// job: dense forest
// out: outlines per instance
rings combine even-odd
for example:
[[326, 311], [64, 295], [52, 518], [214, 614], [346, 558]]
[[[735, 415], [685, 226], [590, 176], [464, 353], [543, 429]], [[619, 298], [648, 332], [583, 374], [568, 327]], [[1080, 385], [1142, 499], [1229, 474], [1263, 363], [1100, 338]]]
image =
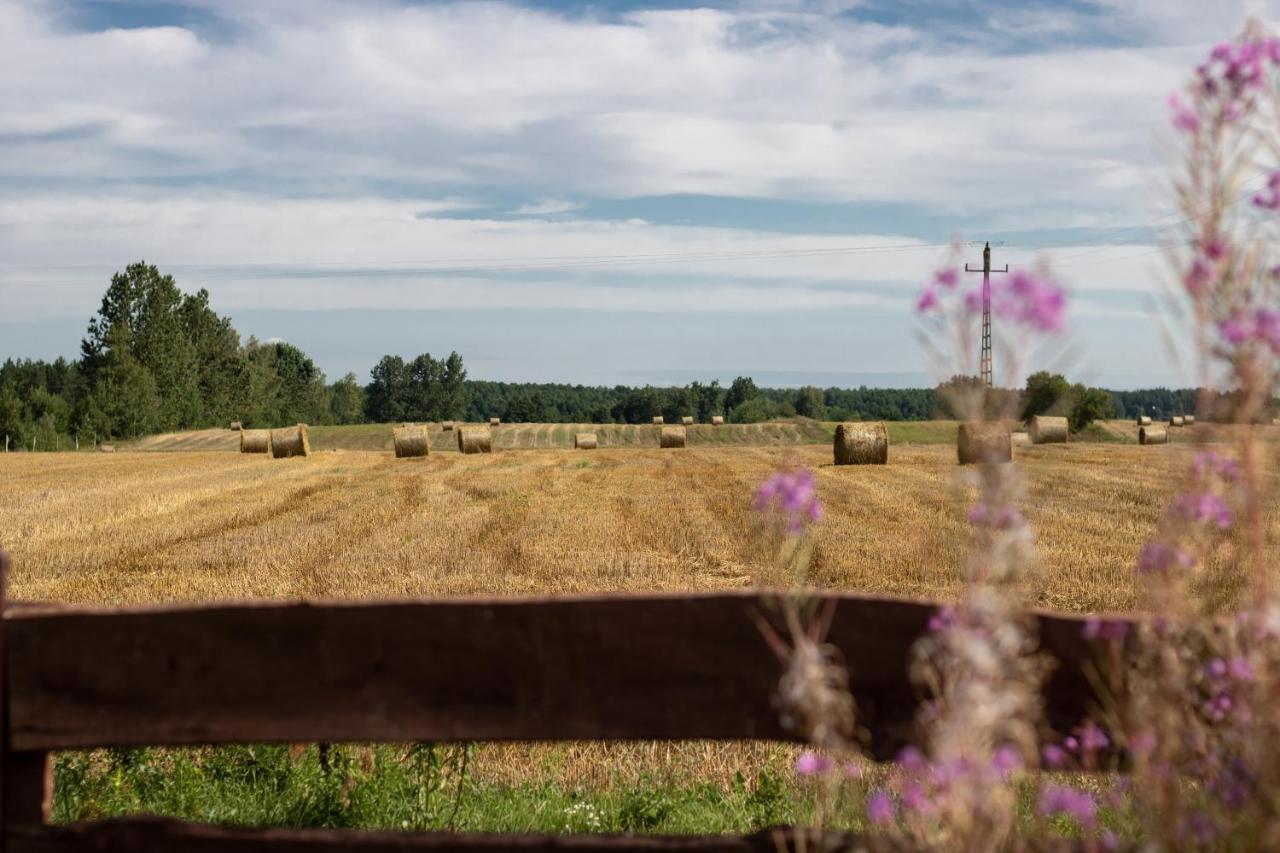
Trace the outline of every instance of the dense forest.
[[[113, 277], [97, 313], [89, 323], [78, 360], [6, 360], [0, 367], [0, 435], [12, 449], [53, 450], [87, 442], [241, 422], [247, 427], [296, 423], [335, 424], [462, 419], [479, 422], [495, 415], [509, 422], [646, 423], [659, 414], [670, 420], [689, 414], [703, 422], [718, 414], [740, 424], [796, 416], [827, 420], [918, 420], [950, 416], [947, 391], [973, 385], [973, 377], [956, 377], [935, 389], [760, 388], [748, 377], [738, 377], [727, 388], [714, 381], [677, 387], [605, 387], [468, 380], [462, 357], [454, 351], [444, 358], [384, 356], [362, 384], [351, 372], [331, 384], [306, 353], [286, 342], [243, 340], [228, 319], [211, 310], [207, 291], [184, 294], [171, 277], [140, 261]], [[991, 398], [1028, 416], [1046, 412], [1069, 415], [1076, 429], [1097, 418], [1149, 415], [1158, 418], [1195, 411], [1195, 389], [1106, 390], [1071, 384], [1059, 374], [1039, 373], [1029, 377], [1026, 389], [997, 389]], [[1212, 409], [1216, 418], [1231, 418], [1230, 394], [1222, 396]]]

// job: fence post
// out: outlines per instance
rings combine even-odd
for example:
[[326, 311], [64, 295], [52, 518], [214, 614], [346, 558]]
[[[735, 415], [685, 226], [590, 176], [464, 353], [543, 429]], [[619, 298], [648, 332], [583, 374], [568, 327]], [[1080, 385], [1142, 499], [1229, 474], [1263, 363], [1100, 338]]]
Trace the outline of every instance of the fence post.
[[48, 822], [52, 800], [52, 756], [46, 752], [19, 752], [11, 749], [9, 707], [10, 703], [5, 622], [4, 617], [7, 577], [10, 564], [7, 554], [0, 549], [0, 689], [0, 724], [3, 728], [0, 732], [0, 853], [5, 853], [10, 848], [9, 833], [12, 828], [21, 825], [41, 825]]

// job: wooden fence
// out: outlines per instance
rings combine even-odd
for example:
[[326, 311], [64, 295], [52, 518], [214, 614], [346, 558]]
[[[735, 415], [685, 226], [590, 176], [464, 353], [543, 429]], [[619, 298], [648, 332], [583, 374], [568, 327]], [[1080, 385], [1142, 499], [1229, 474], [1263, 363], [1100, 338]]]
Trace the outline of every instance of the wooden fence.
[[[749, 851], [802, 846], [794, 831], [774, 831], [743, 837], [524, 836], [223, 828], [151, 817], [49, 827], [51, 750], [105, 747], [316, 741], [411, 742], [613, 739], [790, 739], [770, 702], [781, 668], [760, 632], [758, 619], [776, 620], [776, 606], [752, 593], [341, 603], [255, 603], [115, 609], [10, 604], [0, 622], [0, 665], [3, 669], [3, 746], [0, 750], [0, 841], [8, 851], [168, 851], [468, 850]], [[834, 612], [828, 640], [844, 654], [861, 724], [869, 730], [873, 755], [887, 759], [915, 738], [916, 695], [907, 678], [909, 651], [937, 606], [925, 602], [827, 593]], [[1043, 688], [1047, 721], [1061, 732], [1077, 724], [1094, 708], [1085, 663], [1095, 657], [1078, 618], [1038, 614], [1041, 646], [1057, 661]]]

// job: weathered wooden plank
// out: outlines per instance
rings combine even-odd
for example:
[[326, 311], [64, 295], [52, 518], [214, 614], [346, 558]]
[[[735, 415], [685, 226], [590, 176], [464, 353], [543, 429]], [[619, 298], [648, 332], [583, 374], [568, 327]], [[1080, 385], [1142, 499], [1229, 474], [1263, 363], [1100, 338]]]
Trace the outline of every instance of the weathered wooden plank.
[[372, 832], [333, 830], [254, 829], [212, 826], [157, 818], [134, 818], [51, 827], [38, 831], [18, 829], [8, 835], [12, 853], [171, 853], [177, 850], [192, 853], [321, 853], [325, 851], [464, 851], [468, 853], [498, 853], [502, 851], [567, 851], [573, 853], [778, 853], [800, 849], [812, 851], [857, 849], [856, 838], [845, 834], [830, 834], [819, 844], [813, 832], [798, 845], [798, 830], [769, 830], [748, 836], [644, 836], [534, 835]]
[[[6, 612], [12, 745], [21, 750], [266, 741], [430, 741], [608, 739], [785, 739], [771, 698], [781, 670], [756, 621], [776, 608], [752, 592], [707, 595], [458, 600], [395, 603], [253, 604], [137, 609], [30, 608]], [[889, 757], [911, 738], [917, 698], [907, 679], [909, 649], [936, 607], [930, 603], [842, 594], [822, 596], [835, 605], [829, 640], [843, 653], [859, 708], [859, 722], [870, 731], [876, 756]], [[1045, 648], [1059, 659], [1044, 696], [1051, 725], [1074, 725], [1089, 708], [1091, 694], [1080, 664], [1087, 650], [1079, 618], [1041, 616]]]
[[42, 825], [48, 821], [51, 813], [53, 797], [53, 763], [48, 752], [20, 752], [11, 750], [6, 753], [3, 771], [3, 821], [5, 826], [20, 824]]

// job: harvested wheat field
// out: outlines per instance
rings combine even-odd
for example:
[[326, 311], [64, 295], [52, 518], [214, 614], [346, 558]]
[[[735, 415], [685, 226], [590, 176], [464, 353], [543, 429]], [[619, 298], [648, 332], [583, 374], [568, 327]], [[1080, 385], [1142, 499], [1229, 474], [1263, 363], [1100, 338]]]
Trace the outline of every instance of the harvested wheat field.
[[[785, 580], [767, 570], [770, 554], [750, 505], [754, 487], [782, 463], [812, 466], [828, 516], [818, 527], [813, 579], [824, 586], [915, 596], [948, 597], [959, 589], [959, 560], [968, 527], [954, 444], [926, 431], [917, 434], [935, 444], [895, 444], [888, 466], [833, 466], [830, 445], [691, 447], [676, 454], [653, 447], [602, 448], [588, 455], [549, 449], [462, 456], [455, 451], [399, 461], [389, 452], [327, 450], [321, 428], [312, 457], [280, 460], [228, 452], [81, 454], [10, 454], [0, 456], [0, 503], [7, 509], [3, 544], [16, 558], [11, 591], [21, 599], [112, 604], [239, 598], [344, 597], [716, 590]], [[1141, 542], [1153, 529], [1192, 451], [1183, 445], [1149, 449], [1127, 444], [1076, 443], [1017, 449], [1014, 457], [1026, 480], [1028, 513], [1037, 530], [1045, 577], [1042, 606], [1077, 611], [1125, 609], [1136, 603], [1132, 566]], [[795, 749], [779, 744], [577, 744], [487, 745], [475, 755], [474, 778], [496, 784], [554, 783], [569, 789], [603, 789], [647, 778], [728, 786], [737, 772], [788, 771]]]

